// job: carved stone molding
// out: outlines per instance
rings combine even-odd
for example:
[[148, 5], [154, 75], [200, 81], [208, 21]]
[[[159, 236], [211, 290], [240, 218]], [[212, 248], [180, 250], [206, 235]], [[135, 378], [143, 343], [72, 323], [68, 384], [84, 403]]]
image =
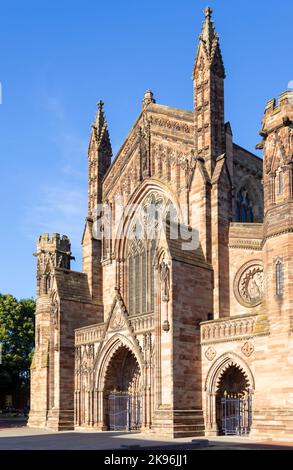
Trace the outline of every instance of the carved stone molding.
[[205, 351], [205, 355], [208, 360], [211, 361], [216, 357], [216, 352], [214, 348], [210, 347]]
[[146, 351], [151, 351], [152, 349], [152, 333], [150, 332], [145, 332], [143, 336], [143, 350]]
[[236, 298], [240, 304], [246, 307], [254, 307], [258, 305], [262, 302], [263, 298], [264, 290], [264, 274], [263, 265], [260, 260], [254, 260], [247, 263], [241, 267], [236, 275], [234, 282], [234, 293]]
[[168, 320], [165, 320], [163, 323], [162, 328], [164, 332], [169, 332], [170, 328], [170, 324]]
[[51, 308], [51, 312], [52, 322], [55, 328], [57, 329], [58, 327], [59, 309], [59, 305], [57, 293], [56, 291], [51, 291], [50, 296]]
[[182, 132], [187, 134], [191, 134], [192, 130], [191, 126], [185, 123], [171, 120], [167, 119], [157, 118], [152, 117], [154, 116], [150, 116], [150, 121], [152, 125], [166, 129], [170, 129], [171, 131], [175, 131]]
[[254, 351], [254, 347], [252, 343], [250, 342], [245, 342], [241, 349], [242, 353], [247, 357], [250, 357]]
[[123, 328], [125, 324], [125, 319], [124, 314], [121, 310], [121, 309], [118, 302], [115, 310], [116, 311], [114, 311], [109, 325], [112, 330], [119, 330]]
[[140, 166], [141, 174], [140, 176], [141, 180], [145, 179], [150, 177], [151, 173], [150, 162], [150, 148], [151, 150], [150, 141], [151, 132], [150, 129], [150, 123], [147, 121], [143, 121], [142, 126], [140, 126], [137, 133], [137, 137], [139, 144], [140, 162]]

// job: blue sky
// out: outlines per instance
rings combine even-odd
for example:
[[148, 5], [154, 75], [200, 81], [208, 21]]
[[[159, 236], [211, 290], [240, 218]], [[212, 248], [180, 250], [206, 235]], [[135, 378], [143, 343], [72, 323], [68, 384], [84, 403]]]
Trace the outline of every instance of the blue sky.
[[[1, 200], [0, 261], [0, 293], [10, 292], [17, 297], [35, 296], [35, 260], [32, 255], [35, 250], [36, 237], [43, 232], [58, 232], [71, 237], [73, 254], [77, 257], [72, 269], [79, 270], [81, 265], [81, 239], [87, 203], [87, 146], [98, 99], [103, 98], [114, 152], [118, 150], [139, 112], [144, 91], [148, 88], [152, 89], [158, 102], [180, 108], [192, 109], [192, 87], [191, 74], [206, 1], [196, 0], [175, 1], [171, 0], [110, 0], [106, 2], [98, 0], [67, 0], [57, 1], [17, 0], [13, 2], [1, 2], [0, 53], [0, 80], [2, 85], [3, 99], [0, 109]], [[214, 0], [209, 3], [214, 10], [214, 18], [220, 37], [227, 76], [226, 85], [226, 119], [231, 122], [235, 141], [252, 151], [259, 140], [258, 133], [266, 101], [286, 90], [293, 77], [292, 62], [292, 27], [293, 3], [288, 0], [265, 0], [249, 1]]]

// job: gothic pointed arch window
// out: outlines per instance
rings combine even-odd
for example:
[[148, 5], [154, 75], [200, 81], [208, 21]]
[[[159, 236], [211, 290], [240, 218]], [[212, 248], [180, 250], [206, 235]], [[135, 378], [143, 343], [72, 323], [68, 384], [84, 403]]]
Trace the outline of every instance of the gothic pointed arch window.
[[141, 257], [141, 310], [144, 314], [147, 310], [147, 260], [146, 251], [144, 248]]
[[156, 245], [155, 240], [152, 240], [151, 244], [149, 260], [150, 283], [150, 307], [152, 312], [154, 309], [154, 290], [155, 292], [154, 285], [154, 269], [155, 251], [155, 247]]
[[127, 283], [128, 289], [128, 307], [130, 316], [145, 313], [153, 312], [155, 307], [155, 257], [159, 235], [163, 229], [165, 229], [168, 223], [178, 221], [178, 215], [173, 203], [159, 192], [151, 192], [136, 211], [135, 216], [128, 233], [127, 251], [128, 269]]
[[279, 259], [278, 259], [275, 265], [275, 272], [276, 294], [279, 298], [280, 297], [283, 295], [283, 265], [281, 260]]
[[135, 305], [135, 312], [136, 314], [140, 313], [141, 307], [140, 309], [141, 285], [141, 275], [140, 270], [141, 260], [141, 256], [137, 253], [135, 257]]
[[246, 188], [242, 188], [238, 193], [237, 196], [237, 222], [246, 223], [252, 223], [254, 220], [252, 204], [252, 202], [249, 196], [248, 190]]
[[133, 298], [134, 286], [134, 257], [131, 255], [130, 254], [128, 267], [129, 275], [129, 312], [131, 316], [134, 312]]
[[130, 229], [128, 245], [128, 306], [130, 315], [135, 315], [154, 311], [155, 302], [154, 299], [155, 295], [154, 262], [157, 242], [157, 238], [162, 216], [166, 209], [166, 202], [161, 194], [156, 192], [148, 195], [136, 213], [133, 223]]
[[154, 261], [156, 241], [152, 240], [150, 244], [148, 241], [143, 242], [134, 240], [131, 245], [131, 246], [128, 258], [128, 295], [129, 299], [128, 303], [129, 309], [129, 314], [131, 315], [149, 312], [152, 312], [154, 308]]

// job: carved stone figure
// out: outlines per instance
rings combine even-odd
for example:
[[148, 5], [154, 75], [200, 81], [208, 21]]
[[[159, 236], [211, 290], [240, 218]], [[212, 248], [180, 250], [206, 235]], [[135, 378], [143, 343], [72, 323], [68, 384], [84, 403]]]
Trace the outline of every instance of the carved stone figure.
[[110, 327], [114, 330], [118, 330], [124, 327], [125, 321], [123, 314], [120, 309], [116, 309], [116, 310], [114, 313], [110, 323]]
[[59, 303], [58, 301], [57, 294], [54, 290], [51, 294], [51, 308], [52, 322], [55, 328], [59, 327], [58, 326], [59, 307]]
[[164, 260], [163, 260], [160, 266], [160, 274], [161, 286], [162, 298], [163, 302], [168, 302], [169, 300], [170, 279], [170, 270], [168, 265], [166, 261]]

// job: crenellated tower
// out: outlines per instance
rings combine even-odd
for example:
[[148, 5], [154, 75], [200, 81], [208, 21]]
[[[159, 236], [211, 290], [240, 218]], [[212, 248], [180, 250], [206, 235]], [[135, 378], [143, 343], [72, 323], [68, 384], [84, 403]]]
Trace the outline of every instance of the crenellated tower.
[[[263, 257], [265, 280], [265, 303], [270, 329], [269, 345], [266, 350], [268, 355], [264, 359], [265, 374], [257, 382], [263, 386], [257, 386], [254, 401], [254, 417], [252, 433], [254, 437], [265, 434], [276, 435], [280, 429], [292, 436], [292, 400], [288, 399], [293, 394], [292, 379], [292, 361], [290, 354], [292, 347], [293, 317], [292, 309], [293, 299], [293, 188], [293, 91], [288, 91], [280, 95], [278, 105], [274, 99], [269, 101], [266, 107], [260, 134], [264, 140], [256, 147], [264, 149], [264, 169], [263, 173], [264, 191], [264, 212]], [[276, 373], [279, 369], [281, 372], [278, 376], [276, 386]], [[268, 397], [264, 402], [264, 388]]]
[[35, 255], [37, 258], [37, 296], [38, 298], [48, 294], [53, 282], [53, 272], [55, 268], [61, 268], [70, 270], [71, 264], [71, 260], [74, 259], [71, 255], [71, 246], [69, 238], [65, 236], [60, 237], [59, 233], [53, 233], [50, 239], [48, 232], [38, 238], [37, 245], [37, 251]]
[[57, 281], [61, 273], [70, 272], [70, 264], [72, 259], [70, 239], [66, 236], [61, 236], [57, 233], [52, 233], [51, 238], [47, 232], [37, 239], [37, 251], [34, 255], [37, 259], [37, 292], [35, 322], [35, 347], [34, 356], [31, 368], [31, 389], [32, 405], [29, 420], [29, 425], [43, 427], [48, 425], [55, 429], [68, 428], [68, 420], [67, 411], [63, 412], [60, 396], [60, 390], [63, 385], [63, 377], [66, 372], [64, 367], [61, 375], [61, 363], [64, 359], [60, 357], [60, 345], [62, 341], [62, 320], [60, 312], [60, 299]]
[[293, 297], [290, 280], [293, 276], [293, 263], [292, 259], [293, 239], [293, 109], [293, 91], [288, 91], [280, 95], [278, 105], [274, 99], [269, 101], [266, 107], [260, 134], [264, 140], [256, 147], [264, 149], [264, 170], [263, 174], [264, 190], [264, 252], [266, 268], [267, 290], [267, 301], [270, 306], [270, 316], [278, 318], [278, 328], [281, 328], [282, 321], [285, 321], [284, 328], [289, 329], [287, 323], [292, 315], [291, 306], [293, 302]]
[[285, 204], [292, 202], [293, 197], [292, 176], [292, 166], [293, 162], [292, 157], [292, 137], [293, 91], [287, 91], [280, 95], [278, 105], [276, 105], [276, 100], [272, 99], [268, 102], [265, 110], [262, 127], [260, 134], [263, 138], [263, 142], [256, 147], [264, 149], [264, 212], [267, 217], [273, 209], [275, 212]]

